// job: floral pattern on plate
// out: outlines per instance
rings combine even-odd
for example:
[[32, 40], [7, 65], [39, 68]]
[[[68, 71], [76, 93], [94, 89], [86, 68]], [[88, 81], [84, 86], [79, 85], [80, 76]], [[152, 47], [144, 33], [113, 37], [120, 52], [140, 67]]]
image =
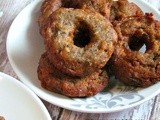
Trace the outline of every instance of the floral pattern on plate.
[[[39, 12], [42, 0], [36, 0], [22, 10], [13, 22], [8, 33], [6, 46], [8, 58], [15, 72], [20, 80], [34, 91], [38, 96], [47, 101], [57, 106], [71, 110], [82, 112], [93, 113], [107, 113], [112, 112], [119, 111], [139, 105], [157, 95], [160, 93], [160, 82], [146, 88], [137, 88], [129, 87], [125, 86], [114, 79], [110, 81], [109, 86], [103, 91], [92, 97], [82, 98], [71, 98], [45, 90], [46, 89], [42, 88], [40, 82], [37, 77], [37, 68], [39, 59], [41, 55], [44, 51], [44, 45], [43, 40], [40, 35], [38, 28], [37, 19], [40, 13]], [[144, 12], [152, 12], [155, 16], [155, 18], [160, 19], [160, 14], [146, 3], [142, 1], [136, 0], [131, 0], [141, 7]], [[19, 23], [21, 23], [21, 29], [19, 29]], [[0, 69], [4, 69], [3, 67]]]
[[99, 93], [96, 95], [92, 97], [86, 98], [74, 98], [73, 100], [74, 102], [71, 106], [84, 108], [89, 109], [93, 109], [102, 108], [107, 109], [114, 108], [122, 106], [130, 105], [137, 102], [145, 98], [137, 92], [141, 89], [139, 88], [138, 88], [126, 86], [116, 80], [117, 79], [112, 78], [111, 82], [109, 84], [109, 88], [106, 88], [103, 92]]

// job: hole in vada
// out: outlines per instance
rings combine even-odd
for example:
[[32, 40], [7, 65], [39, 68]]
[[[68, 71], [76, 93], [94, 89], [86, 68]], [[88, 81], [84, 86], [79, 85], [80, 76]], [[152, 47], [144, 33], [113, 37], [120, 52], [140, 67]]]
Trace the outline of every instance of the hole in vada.
[[88, 25], [86, 23], [82, 22], [80, 22], [76, 29], [74, 33], [74, 39], [73, 37], [74, 45], [75, 45], [82, 48], [83, 47], [84, 47], [90, 43], [91, 39], [90, 31]]
[[144, 33], [140, 35], [139, 34], [135, 34], [130, 37], [129, 39], [128, 46], [129, 44], [129, 49], [131, 49], [133, 51], [138, 51], [144, 53], [149, 49], [150, 49], [149, 45], [150, 46], [148, 43], [149, 37], [147, 34]]
[[67, 8], [79, 8], [78, 1], [77, 2], [73, 0], [61, 0], [62, 4], [61, 8], [62, 7]]

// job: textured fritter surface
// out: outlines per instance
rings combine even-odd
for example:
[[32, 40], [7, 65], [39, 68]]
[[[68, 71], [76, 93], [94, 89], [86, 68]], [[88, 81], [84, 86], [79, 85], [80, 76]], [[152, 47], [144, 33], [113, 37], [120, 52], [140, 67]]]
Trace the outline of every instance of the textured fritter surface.
[[110, 14], [111, 0], [81, 0], [79, 3], [80, 8], [83, 9], [89, 9], [93, 11], [95, 11], [103, 15], [104, 17], [109, 18]]
[[80, 3], [81, 0], [46, 0], [42, 3], [41, 8], [41, 16], [39, 18], [39, 22], [38, 20], [40, 27], [44, 27], [45, 23], [46, 25], [47, 20], [52, 13], [56, 10], [62, 7], [65, 8], [81, 8], [79, 7]]
[[111, 9], [110, 12], [111, 10], [110, 16], [110, 20], [113, 21], [118, 20], [122, 20], [124, 18], [132, 16], [143, 16], [144, 14], [140, 8], [134, 3], [131, 3], [127, 0], [120, 0], [116, 1], [112, 1]]
[[[60, 8], [69, 8], [86, 9], [91, 9], [89, 10], [98, 12], [107, 18], [109, 18], [110, 14], [110, 10], [111, 0], [46, 0], [42, 3], [41, 8], [41, 15], [38, 20], [39, 24], [40, 27], [44, 27], [47, 22], [47, 20], [52, 13], [56, 10]], [[41, 30], [40, 32], [42, 32]]]
[[[129, 19], [124, 20], [118, 24], [117, 23], [116, 30], [119, 36], [119, 40], [115, 49], [112, 59], [113, 69], [115, 73], [116, 78], [117, 78], [124, 83], [128, 85], [135, 86], [139, 86], [146, 87], [155, 83], [160, 80], [160, 28], [160, 22], [157, 21], [153, 19], [152, 14], [146, 14], [145, 16], [137, 17], [132, 17]], [[142, 52], [142, 50], [141, 50], [142, 46], [145, 46]]]
[[49, 54], [49, 58], [55, 66], [56, 68], [61, 70], [64, 72], [74, 76], [84, 76], [89, 74], [104, 66], [110, 58], [112, 54], [114, 49], [114, 45], [117, 39], [117, 35], [110, 22], [97, 12], [92, 12], [87, 10], [77, 9], [73, 9], [61, 8], [57, 10], [50, 16], [48, 23], [44, 29], [43, 28], [44, 32], [43, 36], [45, 40], [46, 48]]
[[55, 68], [54, 66], [49, 60], [47, 56], [47, 53], [44, 53], [41, 57], [39, 62], [38, 71], [37, 69], [38, 75], [38, 77], [41, 82], [42, 87], [43, 87], [48, 90], [65, 95], [71, 97], [85, 97], [94, 95], [101, 91], [107, 86], [108, 82], [108, 77], [106, 72], [101, 70], [99, 70], [95, 72], [88, 76], [84, 77], [72, 77], [64, 74], [60, 71]]

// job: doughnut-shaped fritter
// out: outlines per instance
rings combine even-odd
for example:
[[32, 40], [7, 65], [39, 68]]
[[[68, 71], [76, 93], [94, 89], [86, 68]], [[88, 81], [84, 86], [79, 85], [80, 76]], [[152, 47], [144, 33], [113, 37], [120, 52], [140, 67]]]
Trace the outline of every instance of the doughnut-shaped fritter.
[[44, 53], [41, 57], [39, 62], [38, 71], [37, 69], [38, 77], [41, 82], [42, 87], [50, 91], [62, 94], [66, 96], [73, 97], [83, 97], [92, 96], [103, 90], [107, 85], [108, 83], [108, 76], [106, 72], [101, 70], [99, 70], [93, 73], [88, 76], [84, 77], [72, 77], [64, 74], [60, 71], [55, 68], [54, 66], [49, 60], [47, 56], [47, 53]]
[[117, 39], [117, 35], [110, 22], [97, 12], [92, 12], [87, 10], [77, 9], [73, 9], [61, 8], [57, 10], [50, 16], [50, 18], [44, 30], [44, 36], [43, 36], [45, 40], [46, 49], [48, 52], [50, 61], [54, 64], [57, 69], [61, 70], [65, 73], [75, 76], [84, 76], [96, 71], [104, 66], [110, 58], [112, 54], [114, 49], [114, 45]]
[[[160, 22], [153, 19], [152, 14], [147, 14], [144, 16], [136, 17], [132, 17], [129, 19], [124, 20], [121, 22], [115, 27], [117, 32], [118, 32], [119, 40], [115, 49], [112, 59], [112, 63], [114, 72], [117, 79], [128, 85], [135, 86], [146, 87], [151, 85], [155, 83], [160, 80]], [[141, 50], [141, 49], [143, 45], [145, 49]]]

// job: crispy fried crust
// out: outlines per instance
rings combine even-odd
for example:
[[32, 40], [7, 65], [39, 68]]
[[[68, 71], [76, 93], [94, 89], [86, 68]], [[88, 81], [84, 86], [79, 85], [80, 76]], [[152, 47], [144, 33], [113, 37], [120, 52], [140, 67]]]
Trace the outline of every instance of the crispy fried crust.
[[99, 13], [105, 17], [105, 18], [109, 19], [110, 15], [111, 0], [81, 0], [79, 4], [81, 5], [79, 5], [81, 9], [89, 9], [93, 11], [95, 11]]
[[39, 25], [41, 29], [40, 29], [40, 33], [43, 34], [43, 31], [41, 31], [47, 22], [47, 20], [52, 13], [56, 10], [60, 8], [69, 8], [86, 9], [91, 9], [89, 10], [98, 12], [107, 18], [109, 18], [110, 14], [110, 9], [111, 3], [110, 1], [112, 0], [46, 0], [42, 3], [41, 8], [41, 14], [38, 21]]
[[143, 16], [144, 14], [142, 11], [136, 4], [128, 2], [128, 0], [119, 0], [117, 1], [112, 1], [111, 8], [110, 19], [112, 22], [116, 20], [118, 20], [118, 21], [123, 19], [124, 18], [134, 16]]
[[[70, 75], [77, 76], [84, 76], [89, 74], [103, 67], [107, 62], [111, 56], [113, 52], [114, 48], [114, 45], [117, 39], [117, 35], [115, 31], [112, 26], [112, 24], [101, 15], [98, 13], [80, 9], [73, 9], [61, 8], [57, 10], [50, 16], [50, 19], [44, 30], [44, 34], [43, 37], [45, 38], [46, 50], [47, 50], [49, 54], [49, 58], [55, 66], [58, 69]], [[79, 33], [83, 35], [80, 36], [82, 36], [86, 33], [89, 38], [88, 39], [84, 38], [80, 38], [80, 42], [87, 41], [90, 41], [83, 46], [77, 46], [74, 39], [77, 33]], [[82, 34], [81, 31], [87, 31]]]
[[[153, 19], [152, 14], [147, 14], [144, 16], [136, 17], [132, 17], [129, 19], [124, 20], [118, 24], [117, 23], [116, 30], [117, 31], [119, 36], [119, 40], [116, 48], [115, 49], [112, 59], [113, 68], [116, 78], [117, 78], [124, 83], [128, 85], [146, 87], [151, 85], [155, 83], [160, 80], [160, 28], [160, 22], [157, 21]], [[140, 49], [144, 44], [146, 46], [146, 50], [142, 52], [143, 51], [139, 51]]]
[[5, 120], [4, 117], [0, 116], [0, 120]]
[[41, 8], [41, 16], [39, 18], [38, 23], [39, 21], [39, 25], [40, 27], [44, 27], [44, 26], [47, 22], [47, 20], [52, 13], [56, 10], [62, 7], [65, 8], [81, 8], [79, 7], [80, 3], [80, 0], [46, 0], [42, 3]]
[[60, 71], [55, 68], [54, 66], [49, 60], [47, 56], [47, 53], [44, 53], [41, 57], [39, 62], [38, 71], [37, 69], [38, 77], [41, 82], [42, 87], [43, 87], [48, 90], [65, 95], [71, 97], [85, 97], [94, 95], [101, 91], [105, 88], [108, 83], [108, 77], [106, 72], [101, 70], [99, 70], [96, 72], [95, 72], [88, 76], [84, 77], [72, 77], [64, 74]]

